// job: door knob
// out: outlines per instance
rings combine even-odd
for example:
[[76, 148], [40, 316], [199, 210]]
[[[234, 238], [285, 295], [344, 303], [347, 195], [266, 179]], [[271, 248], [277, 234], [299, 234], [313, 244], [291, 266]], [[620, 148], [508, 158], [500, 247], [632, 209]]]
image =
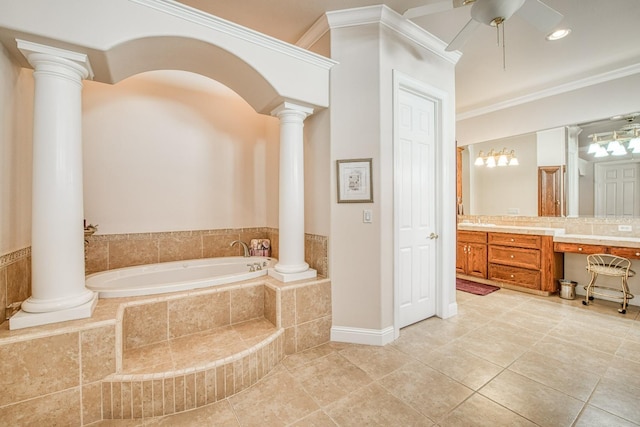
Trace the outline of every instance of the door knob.
[[439, 237], [438, 234], [437, 234], [433, 232], [429, 235], [429, 239], [437, 239]]

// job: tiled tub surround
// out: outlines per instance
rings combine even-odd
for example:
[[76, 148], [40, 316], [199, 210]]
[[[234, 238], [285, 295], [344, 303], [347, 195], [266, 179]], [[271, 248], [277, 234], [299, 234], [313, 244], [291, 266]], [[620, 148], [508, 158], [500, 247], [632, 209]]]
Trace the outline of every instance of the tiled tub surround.
[[328, 279], [312, 280], [285, 284], [268, 277], [217, 288], [147, 297], [100, 299], [92, 318], [11, 331], [3, 324], [0, 333], [0, 385], [3, 391], [0, 395], [0, 425], [86, 425], [101, 419], [147, 417], [173, 413], [202, 406], [227, 397], [257, 382], [286, 355], [312, 348], [329, 341], [331, 322], [331, 285]]
[[[202, 230], [170, 232], [102, 235], [98, 234], [88, 237], [87, 258], [85, 269], [87, 274], [123, 267], [171, 261], [217, 257], [236, 256], [243, 255], [242, 248], [238, 245], [231, 247], [230, 243], [235, 240], [240, 240], [248, 244], [252, 238], [266, 238], [271, 239], [272, 257], [278, 258], [279, 234], [277, 228], [257, 228]], [[328, 277], [327, 254], [327, 237], [305, 233], [305, 261], [322, 276]]]
[[0, 257], [0, 323], [4, 321], [8, 314], [6, 308], [12, 304], [24, 301], [31, 295], [31, 247], [22, 249], [5, 254]]

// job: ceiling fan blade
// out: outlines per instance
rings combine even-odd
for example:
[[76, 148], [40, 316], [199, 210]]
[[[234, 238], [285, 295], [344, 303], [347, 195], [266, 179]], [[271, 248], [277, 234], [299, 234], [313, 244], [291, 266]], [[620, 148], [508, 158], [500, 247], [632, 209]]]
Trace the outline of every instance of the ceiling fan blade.
[[410, 8], [403, 13], [403, 17], [410, 19], [414, 18], [433, 14], [450, 10], [454, 8], [464, 6], [465, 4], [465, 0], [441, 0], [432, 3], [421, 6]]
[[546, 33], [552, 30], [562, 19], [563, 15], [539, 0], [526, 0], [520, 9], [517, 10], [516, 13], [536, 28], [542, 33]]
[[476, 29], [481, 23], [472, 19], [463, 27], [463, 28], [454, 38], [446, 48], [445, 51], [453, 51], [458, 50], [463, 47], [470, 38], [473, 33]]

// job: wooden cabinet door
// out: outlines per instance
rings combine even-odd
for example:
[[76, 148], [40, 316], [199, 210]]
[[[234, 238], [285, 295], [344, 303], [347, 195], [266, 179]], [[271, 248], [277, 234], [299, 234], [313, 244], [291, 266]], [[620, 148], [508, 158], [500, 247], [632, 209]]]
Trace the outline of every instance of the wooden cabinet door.
[[487, 278], [487, 246], [483, 244], [467, 243], [467, 275], [483, 278]]
[[456, 274], [466, 274], [467, 268], [467, 253], [466, 249], [467, 243], [465, 242], [457, 242], [456, 259]]

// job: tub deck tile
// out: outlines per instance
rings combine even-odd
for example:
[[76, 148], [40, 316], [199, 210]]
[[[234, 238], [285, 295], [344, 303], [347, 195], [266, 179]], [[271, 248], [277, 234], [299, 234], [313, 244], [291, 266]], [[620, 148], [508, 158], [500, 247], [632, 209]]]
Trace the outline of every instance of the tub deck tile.
[[279, 330], [265, 318], [259, 318], [234, 325], [222, 327], [146, 346], [124, 351], [123, 356], [123, 371], [118, 374], [150, 374], [175, 371], [183, 369], [203, 367], [217, 360], [221, 360], [248, 350]]

